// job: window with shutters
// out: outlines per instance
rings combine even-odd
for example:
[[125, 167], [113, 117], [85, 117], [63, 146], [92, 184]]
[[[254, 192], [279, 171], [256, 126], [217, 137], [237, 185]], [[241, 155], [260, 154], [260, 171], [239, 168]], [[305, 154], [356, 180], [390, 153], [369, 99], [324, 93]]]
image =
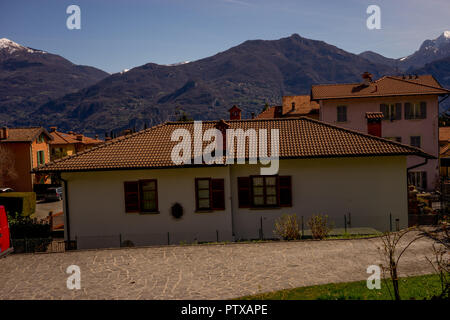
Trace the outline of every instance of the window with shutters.
[[238, 177], [238, 200], [240, 209], [250, 207], [254, 208], [263, 207], [275, 207], [284, 206], [288, 207], [292, 205], [291, 180], [291, 176], [253, 176], [249, 177]]
[[383, 120], [392, 120], [390, 121], [397, 120], [401, 120], [401, 103], [391, 103], [389, 104], [381, 104], [380, 106], [380, 110], [383, 114]]
[[196, 198], [196, 210], [200, 211], [205, 210], [225, 210], [225, 194], [224, 179], [200, 178], [195, 178]]
[[418, 188], [422, 189], [426, 189], [427, 187], [427, 172], [423, 171], [419, 171], [421, 172], [409, 172], [408, 175], [408, 183], [417, 187]]
[[405, 103], [405, 119], [413, 119], [411, 120], [418, 119], [426, 119], [427, 107], [427, 106], [426, 102], [409, 102]]
[[411, 136], [410, 139], [410, 145], [418, 148], [421, 148], [421, 137], [419, 136]]
[[133, 213], [137, 212], [142, 213], [158, 213], [158, 202], [157, 183], [157, 179], [150, 179], [148, 180], [132, 181], [124, 182], [125, 208], [125, 212], [129, 213]]
[[347, 106], [337, 106], [337, 122], [346, 122], [347, 120]]

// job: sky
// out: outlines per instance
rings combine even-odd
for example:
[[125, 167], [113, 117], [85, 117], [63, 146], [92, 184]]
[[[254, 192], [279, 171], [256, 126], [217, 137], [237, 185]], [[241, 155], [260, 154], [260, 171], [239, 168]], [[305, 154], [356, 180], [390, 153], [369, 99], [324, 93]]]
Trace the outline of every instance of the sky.
[[[413, 53], [425, 39], [434, 39], [446, 30], [450, 30], [450, 0], [314, 0], [310, 1], [296, 0], [102, 0], [72, 1], [60, 0], [0, 0], [0, 38], [7, 38], [25, 46], [58, 54], [77, 64], [90, 65], [111, 73], [117, 72], [148, 63], [169, 64], [185, 61], [194, 61], [226, 50], [247, 40], [256, 39], [272, 40], [290, 36], [295, 33], [307, 38], [321, 40], [353, 53], [371, 50], [391, 58], [399, 58]], [[378, 5], [381, 11], [381, 29], [369, 30], [365, 23], [369, 16], [366, 12], [368, 5]], [[78, 5], [81, 10], [81, 29], [67, 29], [66, 22], [68, 16], [66, 10], [69, 5]]]

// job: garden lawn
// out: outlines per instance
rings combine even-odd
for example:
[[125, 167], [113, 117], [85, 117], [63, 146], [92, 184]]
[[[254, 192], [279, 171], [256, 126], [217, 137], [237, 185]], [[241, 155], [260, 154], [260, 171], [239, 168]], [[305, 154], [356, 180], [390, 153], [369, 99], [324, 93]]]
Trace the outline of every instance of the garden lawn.
[[[381, 290], [375, 289], [369, 290], [366, 285], [366, 281], [362, 281], [330, 284], [295, 288], [243, 297], [238, 300], [389, 300], [393, 299], [389, 293], [389, 289], [393, 297], [392, 285], [389, 279], [387, 285], [384, 280], [381, 280]], [[439, 295], [441, 291], [440, 279], [438, 275], [428, 275], [400, 278], [400, 295], [403, 300], [415, 299], [419, 300], [432, 298], [435, 295]]]

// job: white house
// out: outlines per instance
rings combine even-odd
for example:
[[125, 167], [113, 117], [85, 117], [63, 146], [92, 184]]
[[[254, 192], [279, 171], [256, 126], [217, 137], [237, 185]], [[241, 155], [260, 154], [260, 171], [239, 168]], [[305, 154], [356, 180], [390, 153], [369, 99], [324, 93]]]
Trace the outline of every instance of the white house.
[[[407, 201], [407, 176], [406, 157], [410, 155], [433, 158], [419, 149], [389, 140], [346, 129], [308, 118], [213, 121], [203, 122], [203, 130], [218, 128], [227, 135], [223, 128], [248, 130], [279, 129], [279, 169], [277, 175], [260, 175], [261, 164], [174, 164], [171, 154], [178, 141], [172, 141], [171, 136], [176, 129], [186, 129], [190, 134], [194, 132], [194, 122], [170, 122], [113, 140], [84, 152], [69, 156], [38, 168], [37, 172], [58, 173], [64, 181], [65, 193], [66, 239], [77, 240], [78, 248], [117, 247], [121, 244], [146, 245], [201, 241], [227, 241], [259, 238], [262, 232], [265, 238], [273, 238], [274, 220], [287, 212], [304, 217], [305, 221], [313, 214], [327, 214], [337, 227], [343, 227], [343, 216], [351, 212], [352, 227], [371, 227], [384, 232], [389, 228], [389, 215], [399, 220], [401, 228], [408, 226]], [[246, 158], [250, 154], [246, 145]]]

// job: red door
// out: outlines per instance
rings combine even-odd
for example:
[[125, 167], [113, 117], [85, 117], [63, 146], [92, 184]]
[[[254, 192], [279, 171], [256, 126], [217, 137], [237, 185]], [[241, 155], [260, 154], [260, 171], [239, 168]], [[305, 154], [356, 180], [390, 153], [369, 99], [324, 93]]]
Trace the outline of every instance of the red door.
[[6, 212], [4, 207], [0, 205], [0, 254], [10, 248], [10, 236], [9, 229]]

